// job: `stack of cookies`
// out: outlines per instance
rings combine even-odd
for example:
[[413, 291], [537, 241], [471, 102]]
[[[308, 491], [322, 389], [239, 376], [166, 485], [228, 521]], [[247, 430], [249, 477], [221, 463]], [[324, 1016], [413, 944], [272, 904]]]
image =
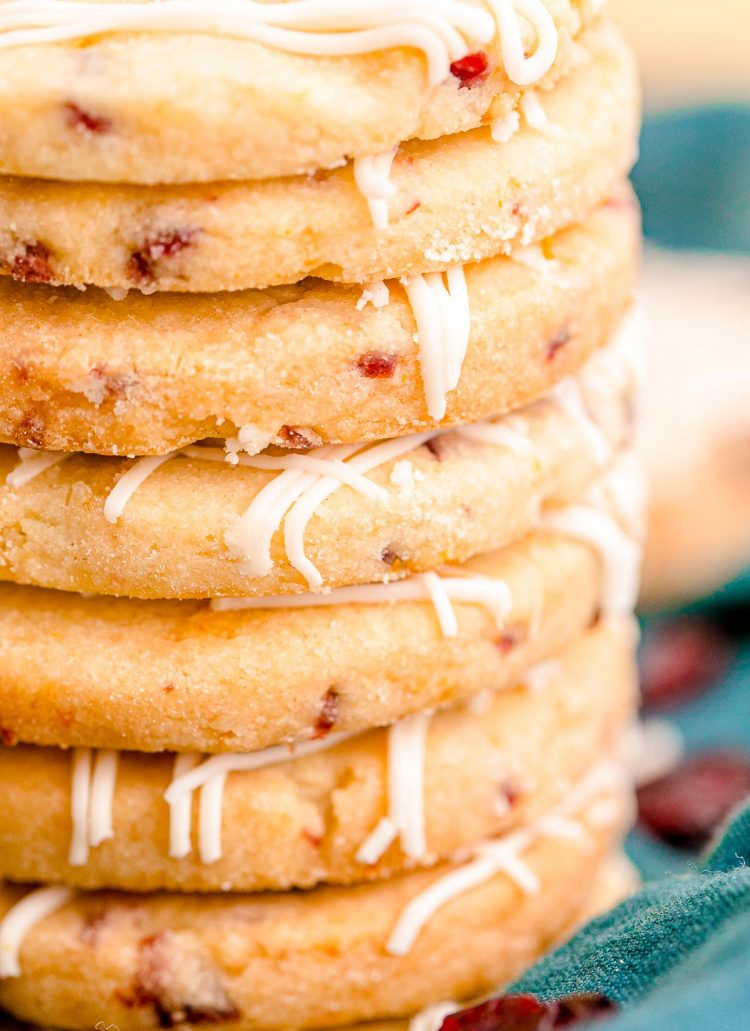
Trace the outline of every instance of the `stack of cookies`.
[[631, 453], [639, 373], [638, 326], [629, 312], [638, 261], [639, 216], [625, 179], [636, 149], [639, 92], [631, 55], [594, 0], [83, 0], [0, 2], [0, 518], [0, 949], [0, 1004], [18, 1019], [71, 1031], [115, 1024], [121, 1031], [211, 1023], [235, 1031], [440, 1025], [444, 1013], [507, 982], [584, 918], [628, 890], [620, 849], [631, 797], [619, 744], [633, 717], [633, 623], [641, 500]]

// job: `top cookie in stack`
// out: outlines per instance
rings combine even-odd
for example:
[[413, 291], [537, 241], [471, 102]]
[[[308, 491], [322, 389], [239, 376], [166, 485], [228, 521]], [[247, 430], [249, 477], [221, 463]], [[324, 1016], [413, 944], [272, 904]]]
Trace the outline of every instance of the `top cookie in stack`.
[[629, 309], [639, 254], [638, 212], [624, 179], [636, 149], [639, 94], [631, 55], [594, 0], [350, 0], [5, 1], [0, 9], [0, 413], [0, 650], [0, 877], [45, 886], [28, 895], [9, 885], [0, 890], [0, 1003], [19, 1018], [75, 1031], [105, 1019], [124, 1030], [212, 1022], [240, 1031], [321, 1028], [406, 1017], [444, 997], [472, 998], [513, 976], [591, 910], [624, 891], [621, 869], [612, 865], [626, 819], [628, 788], [611, 762], [634, 708], [630, 614], [636, 590], [638, 497], [629, 454], [638, 374]]

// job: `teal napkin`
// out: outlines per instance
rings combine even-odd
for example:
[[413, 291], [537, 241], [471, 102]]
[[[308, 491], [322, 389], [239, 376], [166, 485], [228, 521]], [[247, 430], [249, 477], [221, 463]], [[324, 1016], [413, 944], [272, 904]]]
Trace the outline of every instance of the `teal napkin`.
[[571, 941], [541, 961], [510, 988], [509, 992], [531, 993], [545, 1000], [581, 993], [601, 993], [622, 1006], [623, 1012], [605, 1024], [607, 1031], [748, 1031], [750, 1027], [750, 870], [746, 861], [750, 856], [750, 801], [730, 822], [709, 857], [692, 871], [656, 882], [583, 929]]

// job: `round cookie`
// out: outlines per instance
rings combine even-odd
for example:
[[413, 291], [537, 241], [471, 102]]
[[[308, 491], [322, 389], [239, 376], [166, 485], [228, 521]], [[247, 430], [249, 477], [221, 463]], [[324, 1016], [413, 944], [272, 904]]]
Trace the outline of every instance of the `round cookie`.
[[632, 164], [637, 139], [638, 87], [633, 57], [616, 30], [606, 25], [590, 34], [589, 59], [545, 99], [546, 114], [559, 131], [550, 134], [525, 126], [506, 144], [495, 143], [486, 127], [429, 142], [416, 141], [403, 145], [393, 164], [389, 227], [376, 231], [366, 201], [355, 184], [351, 166], [311, 176], [255, 182], [159, 187], [60, 183], [9, 178], [0, 180], [0, 270], [21, 280], [61, 284], [196, 292], [240, 289], [296, 282], [308, 276], [358, 283], [433, 270], [509, 252], [515, 243], [530, 244], [584, 219], [610, 194]]
[[[499, 36], [483, 42], [465, 38], [470, 61], [459, 61], [452, 75], [449, 58], [437, 69], [440, 81], [432, 86], [425, 56], [417, 49], [400, 46], [352, 56], [320, 57], [291, 52], [218, 33], [188, 33], [181, 18], [168, 34], [120, 32], [79, 41], [40, 42], [4, 49], [0, 34], [0, 173], [56, 179], [147, 184], [279, 177], [338, 166], [350, 158], [382, 153], [410, 138], [433, 138], [464, 131], [512, 112], [524, 91], [505, 72]], [[557, 33], [557, 50], [552, 66], [535, 84], [547, 90], [576, 65], [578, 36], [593, 21], [601, 6], [593, 0], [544, 0]], [[518, 19], [527, 54], [537, 47], [532, 25]]]
[[[12, 448], [0, 452], [0, 578], [54, 588], [133, 597], [175, 597], [266, 596], [383, 580], [410, 572], [428, 571], [502, 546], [525, 534], [537, 520], [541, 504], [578, 497], [631, 433], [633, 376], [631, 342], [619, 336], [613, 345], [594, 354], [579, 375], [554, 394], [496, 422], [461, 427], [428, 437], [404, 437], [357, 453], [356, 445], [316, 449], [304, 455], [240, 457], [240, 464], [232, 469], [219, 449], [189, 449], [187, 457], [130, 461], [92, 456], [31, 455], [30, 462], [58, 462], [21, 486], [15, 477], [27, 475], [23, 465], [7, 480], [18, 461]], [[284, 472], [254, 467], [264, 463]]]
[[373, 439], [473, 421], [512, 410], [551, 388], [560, 376], [574, 372], [593, 349], [609, 338], [634, 288], [639, 248], [638, 217], [629, 188], [623, 187], [586, 222], [545, 241], [543, 249], [521, 250], [515, 261], [500, 256], [465, 268], [472, 330], [458, 386], [448, 396], [445, 418], [436, 421], [428, 412], [415, 316], [402, 286], [390, 280], [387, 306], [362, 305], [362, 289], [307, 280], [296, 286], [215, 296], [135, 293], [122, 303], [97, 290], [81, 292], [0, 279], [0, 437], [7, 442], [46, 449], [117, 454], [160, 454], [205, 437], [234, 437], [242, 427], [283, 446], [293, 426], [306, 427], [320, 443]]
[[[68, 1029], [88, 1029], [104, 1016], [124, 1031], [140, 1031], [185, 1015], [192, 1024], [210, 1018], [230, 1030], [320, 1028], [412, 1013], [441, 997], [470, 998], [510, 980], [562, 935], [587, 907], [592, 887], [624, 825], [624, 791], [594, 778], [578, 786], [554, 815], [565, 813], [566, 837], [549, 835], [543, 822], [527, 827], [521, 839], [498, 839], [500, 852], [486, 852], [476, 885], [429, 916], [420, 931], [406, 908], [424, 891], [457, 868], [450, 865], [357, 887], [317, 889], [313, 892], [236, 896], [82, 894], [32, 928], [20, 945], [20, 976], [0, 981], [0, 1003], [16, 1017]], [[509, 846], [517, 850], [524, 872], [520, 884], [503, 871]], [[2, 913], [24, 894], [8, 887], [0, 895]]]
[[[119, 753], [113, 802], [107, 808], [114, 836], [91, 849], [71, 832], [71, 771], [90, 759], [77, 753], [23, 746], [0, 750], [0, 876], [22, 883], [60, 883], [87, 888], [112, 888], [140, 892], [164, 889], [188, 892], [283, 890], [383, 878], [454, 855], [478, 842], [522, 827], [559, 803], [597, 756], [609, 755], [635, 714], [635, 673], [632, 657], [632, 627], [604, 625], [580, 638], [526, 684], [478, 699], [483, 704], [412, 718], [412, 726], [370, 732], [295, 759], [292, 752], [280, 764], [229, 775], [222, 797], [211, 806], [220, 813], [220, 835], [209, 834], [207, 813], [199, 812], [200, 790], [188, 795], [192, 805], [192, 852], [176, 859], [179, 848], [170, 847], [170, 810], [164, 796], [174, 776], [174, 756]], [[424, 849], [407, 856], [405, 838], [395, 840], [379, 857], [364, 860], [357, 855], [388, 810], [388, 761], [409, 754], [408, 736], [424, 732]], [[414, 774], [399, 779], [411, 789]]]
[[148, 602], [60, 593], [11, 585], [0, 585], [0, 734], [6, 746], [21, 741], [46, 745], [146, 751], [257, 751], [283, 742], [306, 740], [319, 731], [320, 720], [336, 732], [350, 733], [386, 725], [414, 713], [466, 701], [483, 690], [511, 687], [530, 666], [546, 661], [594, 621], [602, 607], [602, 577], [598, 556], [587, 544], [538, 531], [494, 554], [479, 556], [458, 569], [466, 577], [490, 577], [508, 592], [509, 605], [502, 625], [485, 605], [455, 602], [456, 637], [445, 636], [432, 603], [423, 601], [297, 609], [213, 611], [206, 602]]
[[750, 564], [750, 416], [747, 402], [750, 395], [750, 366], [747, 355], [747, 328], [750, 318], [747, 285], [750, 278], [750, 259], [741, 256], [671, 253], [648, 250], [642, 292], [649, 329], [648, 349], [650, 369], [641, 448], [652, 480], [642, 603], [650, 607], [683, 603], [716, 590]]

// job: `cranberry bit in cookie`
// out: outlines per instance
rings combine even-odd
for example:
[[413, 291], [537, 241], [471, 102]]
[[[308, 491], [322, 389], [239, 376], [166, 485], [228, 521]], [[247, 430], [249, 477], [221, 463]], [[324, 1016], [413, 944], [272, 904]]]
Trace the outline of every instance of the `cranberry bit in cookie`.
[[321, 738], [327, 736], [336, 724], [338, 718], [339, 708], [339, 702], [340, 694], [334, 688], [330, 688], [324, 696], [320, 711], [315, 726], [315, 738]]
[[11, 275], [14, 279], [25, 282], [48, 283], [52, 281], [53, 277], [50, 252], [45, 245], [37, 241], [31, 241], [23, 244], [12, 259], [10, 267]]
[[487, 56], [483, 51], [467, 55], [453, 62], [450, 67], [451, 74], [459, 80], [459, 88], [470, 88], [486, 77], [489, 63]]
[[97, 115], [81, 107], [73, 102], [67, 102], [63, 107], [68, 127], [84, 135], [90, 135], [94, 136], [105, 135], [112, 130], [112, 120], [102, 115]]
[[549, 1002], [545, 1002], [531, 995], [509, 995], [490, 1000], [478, 1006], [450, 1015], [444, 1019], [440, 1031], [553, 1031], [558, 1028], [569, 1027], [583, 1021], [590, 1022], [614, 1015], [618, 1008], [610, 1000], [600, 994], [580, 994]]
[[175, 256], [191, 246], [199, 231], [194, 228], [185, 228], [161, 232], [145, 240], [141, 246], [131, 254], [127, 267], [128, 277], [133, 281], [140, 284], [152, 282], [155, 278], [155, 266], [161, 261]]
[[564, 327], [549, 340], [545, 349], [545, 358], [547, 362], [553, 361], [561, 350], [570, 342], [572, 334], [569, 328]]
[[638, 806], [640, 823], [668, 844], [681, 848], [699, 848], [706, 844], [735, 807], [750, 794], [750, 756], [728, 750], [717, 750], [688, 757], [679, 767], [660, 779], [638, 789]]
[[370, 351], [360, 356], [357, 362], [357, 366], [363, 377], [374, 379], [385, 379], [393, 377], [398, 361], [397, 355], [378, 351]]

